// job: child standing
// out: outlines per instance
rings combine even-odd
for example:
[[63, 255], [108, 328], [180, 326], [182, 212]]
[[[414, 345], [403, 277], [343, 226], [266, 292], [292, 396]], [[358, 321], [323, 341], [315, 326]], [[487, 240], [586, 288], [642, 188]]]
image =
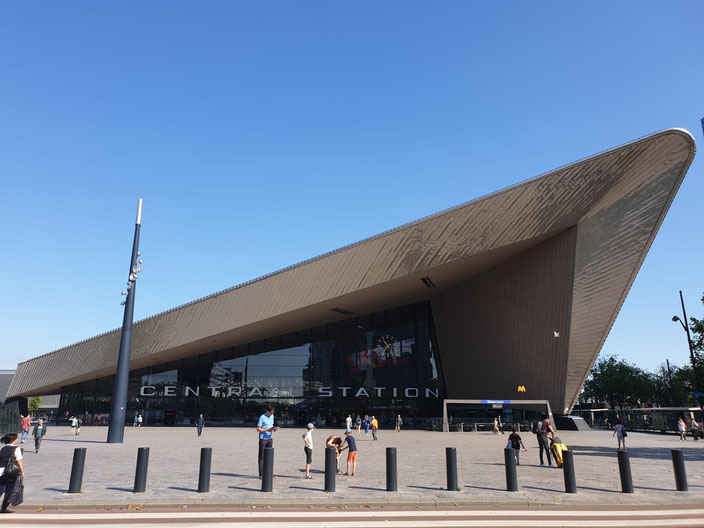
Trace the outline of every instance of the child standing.
[[614, 432], [612, 436], [616, 435], [618, 443], [618, 449], [626, 449], [625, 442], [626, 433], [625, 428], [620, 417], [618, 417], [616, 425], [614, 427]]
[[335, 448], [336, 456], [336, 473], [340, 472], [339, 464], [341, 447], [343, 441], [338, 435], [332, 435], [327, 438], [326, 443], [326, 447], [331, 447]]
[[[341, 449], [341, 451], [347, 449], [349, 450], [347, 460], [347, 470], [345, 475], [349, 475], [354, 476], [356, 471], [357, 455], [356, 439], [354, 438], [353, 433], [351, 429], [347, 429], [345, 433], [346, 438], [345, 439], [346, 446]], [[350, 474], [350, 465], [352, 467], [352, 471]]]
[[307, 423], [307, 430], [302, 436], [304, 443], [304, 451], [306, 456], [305, 479], [313, 479], [312, 475], [310, 475], [310, 466], [312, 462], [313, 445], [312, 436], [312, 432], [315, 428], [314, 423]]
[[525, 452], [526, 449], [522, 442], [521, 438], [516, 427], [514, 427], [508, 439], [510, 447], [514, 450], [516, 461], [516, 465], [520, 465], [520, 453], [521, 447]]

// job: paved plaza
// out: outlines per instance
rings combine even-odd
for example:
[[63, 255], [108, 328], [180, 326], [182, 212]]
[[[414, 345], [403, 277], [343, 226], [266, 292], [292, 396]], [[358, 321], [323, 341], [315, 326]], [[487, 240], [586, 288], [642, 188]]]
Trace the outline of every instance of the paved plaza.
[[[199, 439], [194, 428], [126, 428], [124, 444], [106, 444], [107, 427], [84, 427], [79, 437], [72, 436], [68, 427], [52, 427], [38, 455], [29, 441], [25, 444], [25, 504], [20, 508], [123, 507], [127, 505], [233, 507], [376, 505], [419, 505], [432, 506], [497, 504], [550, 505], [601, 505], [704, 504], [704, 442], [680, 442], [677, 436], [629, 432], [628, 440], [635, 494], [621, 494], [615, 440], [610, 432], [595, 430], [587, 432], [558, 431], [559, 436], [574, 452], [578, 494], [565, 494], [562, 470], [538, 466], [537, 440], [530, 431], [521, 434], [528, 451], [522, 453], [518, 472], [519, 492], [506, 492], [503, 456], [508, 434], [408, 431], [381, 430], [378, 442], [363, 433], [358, 439], [358, 473], [355, 477], [337, 475], [335, 493], [324, 493], [324, 443], [328, 435], [342, 430], [323, 429], [314, 431], [313, 481], [304, 479], [303, 429], [282, 429], [274, 434], [275, 464], [274, 493], [262, 493], [257, 468], [257, 434], [253, 428], [206, 428]], [[77, 447], [87, 447], [86, 465], [81, 494], [67, 494], [73, 451]], [[132, 494], [138, 447], [151, 447], [146, 493]], [[213, 447], [210, 493], [197, 494], [200, 447]], [[385, 447], [398, 447], [398, 493], [385, 492]], [[685, 455], [689, 492], [676, 492], [670, 449], [681, 448]], [[446, 491], [445, 447], [457, 447], [460, 492]]]

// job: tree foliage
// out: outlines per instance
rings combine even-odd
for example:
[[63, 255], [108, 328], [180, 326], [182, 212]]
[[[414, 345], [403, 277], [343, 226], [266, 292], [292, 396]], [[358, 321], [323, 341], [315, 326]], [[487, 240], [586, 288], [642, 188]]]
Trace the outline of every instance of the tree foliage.
[[682, 367], [661, 365], [655, 372], [648, 372], [615, 356], [600, 357], [592, 368], [582, 390], [581, 398], [589, 400], [599, 406], [622, 407], [638, 407], [650, 405], [664, 407], [692, 406], [704, 403], [704, 398], [694, 398], [691, 393], [704, 390], [704, 318], [698, 319], [691, 317], [689, 323], [689, 328], [691, 332], [693, 353], [696, 365], [696, 371], [690, 363]]
[[28, 400], [28, 409], [30, 413], [34, 413], [38, 411], [39, 410], [39, 406], [41, 402], [41, 397], [33, 397]]
[[590, 399], [594, 402], [608, 404], [613, 408], [617, 406], [622, 407], [640, 407], [653, 401], [657, 394], [657, 384], [653, 375], [615, 356], [608, 356], [598, 359], [592, 368], [583, 389], [583, 396]]
[[[693, 388], [698, 387], [699, 391], [704, 391], [704, 316], [701, 320], [690, 316], [689, 327], [692, 334], [692, 345], [694, 358], [696, 365], [696, 371], [690, 370], [690, 374], [691, 378], [690, 382]], [[700, 398], [699, 400], [701, 404], [704, 399]], [[704, 304], [704, 294], [701, 299]]]

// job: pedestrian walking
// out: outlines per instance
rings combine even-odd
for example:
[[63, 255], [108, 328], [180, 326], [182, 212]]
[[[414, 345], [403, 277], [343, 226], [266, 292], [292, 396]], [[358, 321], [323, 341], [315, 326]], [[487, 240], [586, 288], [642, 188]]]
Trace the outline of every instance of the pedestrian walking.
[[140, 428], [143, 423], [143, 418], [141, 414], [138, 415], [137, 426]]
[[38, 454], [42, 440], [46, 434], [46, 426], [41, 418], [39, 419], [33, 430], [32, 435], [34, 438], [35, 448], [35, 452]]
[[357, 432], [357, 436], [359, 436], [361, 432], [361, 428], [362, 422], [360, 415], [358, 414], [355, 420], [355, 427]]
[[349, 413], [347, 417], [345, 420], [346, 425], [346, 429], [351, 429], [352, 427], [352, 422], [353, 424], [352, 418], [350, 414]]
[[400, 432], [403, 422], [400, 414], [398, 414], [396, 420], [396, 424], [395, 428], [396, 432]]
[[[23, 489], [22, 480], [24, 478], [22, 450], [17, 447], [18, 436], [17, 433], [8, 433], [0, 439], [1, 443], [6, 444], [0, 451], [0, 495], [4, 494], [0, 509], [2, 513], [11, 513], [8, 509], [9, 505], [17, 505], [21, 503]], [[11, 458], [14, 458], [17, 468], [12, 468], [12, 473], [5, 474]]]
[[326, 440], [326, 447], [331, 447], [335, 449], [336, 459], [336, 473], [340, 473], [340, 469], [339, 465], [340, 455], [341, 448], [343, 441], [341, 437], [337, 435], [330, 435]]
[[368, 435], [371, 422], [368, 415], [365, 415], [364, 421], [365, 431], [365, 436]]
[[502, 435], [505, 434], [503, 428], [503, 424], [501, 420], [501, 416], [499, 415], [497, 418], [497, 422], [498, 428]]
[[680, 441], [686, 441], [686, 425], [683, 419], [679, 417], [678, 424], [678, 430], [680, 437]]
[[517, 465], [520, 465], [520, 450], [526, 451], [526, 449], [522, 442], [518, 429], [514, 427], [511, 434], [509, 435], [507, 447], [513, 449]]
[[373, 438], [374, 441], [378, 440], [377, 435], [378, 430], [379, 426], [378, 421], [375, 416], [372, 416], [371, 421], [372, 434]]
[[77, 419], [76, 432], [76, 436], [79, 436], [80, 434], [82, 419]]
[[544, 463], [543, 453], [544, 451], [547, 457], [548, 466], [551, 467], [552, 465], [551, 459], [550, 440], [554, 440], [555, 436], [555, 432], [550, 423], [550, 418], [546, 418], [539, 424], [537, 436], [539, 448], [539, 453], [540, 465], [542, 468], [545, 464]]
[[[345, 447], [341, 447], [341, 451], [348, 450], [347, 463], [347, 467], [345, 475], [354, 476], [356, 471], [357, 459], [357, 451], [356, 440], [352, 434], [352, 430], [348, 428], [345, 433]], [[350, 466], [352, 470], [350, 474]]]
[[257, 430], [259, 434], [258, 464], [259, 478], [262, 479], [263, 471], [263, 459], [264, 449], [268, 447], [273, 447], [273, 432], [277, 431], [279, 428], [274, 426], [274, 407], [268, 406], [266, 410], [259, 418], [257, 426]]
[[202, 433], [204, 426], [205, 423], [204, 418], [202, 414], [200, 414], [198, 419], [197, 422], [197, 436], [200, 437]]
[[139, 415], [135, 414], [133, 422], [133, 427], [137, 427], [138, 421], [138, 416]]
[[21, 427], [21, 442], [23, 445], [30, 432], [31, 420], [29, 414], [22, 416]]
[[73, 415], [70, 419], [71, 425], [71, 434], [75, 436], [78, 425], [78, 419], [74, 416]]
[[497, 435], [499, 431], [498, 421], [496, 417], [495, 416], [493, 423], [493, 425], [492, 430], [493, 434]]
[[314, 423], [308, 423], [306, 432], [302, 436], [304, 444], [304, 450], [306, 458], [305, 473], [305, 479], [313, 479], [313, 477], [310, 473], [310, 466], [312, 462], [313, 446], [312, 432], [315, 428]]
[[625, 428], [620, 417], [618, 417], [616, 425], [614, 427], [614, 432], [612, 435], [613, 438], [614, 434], [617, 438], [618, 444], [618, 449], [626, 449], [625, 442], [625, 438], [627, 435]]

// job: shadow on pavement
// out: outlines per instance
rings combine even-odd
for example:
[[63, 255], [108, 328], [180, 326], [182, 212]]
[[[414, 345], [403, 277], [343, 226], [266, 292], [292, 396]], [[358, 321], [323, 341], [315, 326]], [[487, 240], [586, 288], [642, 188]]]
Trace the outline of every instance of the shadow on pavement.
[[49, 442], [62, 442], [85, 443], [89, 443], [108, 444], [104, 441], [86, 440], [80, 440], [75, 437], [71, 439], [46, 438], [46, 436], [43, 440], [44, 443]]
[[254, 480], [258, 480], [258, 477], [254, 477], [253, 475], [247, 475], [230, 473], [216, 472], [212, 472], [211, 475], [223, 476], [227, 476], [237, 478], [241, 478]]
[[654, 487], [638, 486], [634, 485], [634, 489], [650, 490], [657, 491], [664, 491], [668, 492], [675, 491], [677, 490], [674, 488], [662, 488]]
[[63, 493], [67, 493], [69, 491], [66, 489], [62, 489], [50, 487], [48, 487], [43, 489], [50, 491], [54, 491]]
[[[633, 447], [628, 449], [629, 458], [639, 458], [663, 460], [671, 460], [670, 448], [643, 448]], [[617, 458], [617, 449], [613, 448], [588, 446], [579, 446], [575, 445], [570, 448], [576, 456], [600, 456]], [[682, 450], [686, 460], [696, 461], [699, 460], [704, 460], [704, 450], [696, 448], [683, 447], [678, 448]]]
[[563, 493], [563, 490], [551, 488], [547, 488], [535, 486], [525, 485], [520, 487], [523, 487], [521, 488], [536, 490], [549, 492], [554, 493]]
[[582, 489], [586, 490], [602, 492], [615, 493], [621, 493], [621, 491], [613, 489], [609, 489], [599, 488], [584, 486], [578, 486], [577, 488], [578, 490]]
[[171, 486], [166, 489], [170, 489], [180, 491], [191, 492], [196, 493], [198, 492], [197, 489], [187, 488], [181, 487]]
[[228, 486], [229, 489], [243, 490], [246, 491], [261, 491], [261, 489], [259, 488], [253, 488], [238, 486]]
[[359, 486], [351, 485], [347, 488], [354, 489], [358, 489], [372, 491], [382, 492], [386, 492], [386, 488], [378, 488]]
[[105, 489], [109, 490], [127, 492], [133, 492], [133, 489], [128, 488], [114, 487], [108, 487]]
[[477, 489], [484, 490], [498, 491], [502, 492], [507, 490], [504, 490], [506, 489], [483, 486], [469, 485], [464, 485], [465, 488]]
[[324, 490], [321, 489], [311, 488], [300, 486], [296, 486], [292, 485], [288, 487], [291, 489], [299, 489], [307, 491], [319, 492], [323, 492], [324, 494]]

